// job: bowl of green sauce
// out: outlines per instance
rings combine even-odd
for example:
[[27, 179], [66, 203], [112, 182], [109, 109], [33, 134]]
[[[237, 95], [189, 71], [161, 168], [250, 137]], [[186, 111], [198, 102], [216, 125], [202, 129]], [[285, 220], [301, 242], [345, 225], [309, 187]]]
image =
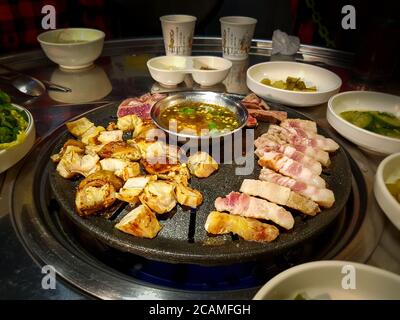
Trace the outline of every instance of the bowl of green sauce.
[[400, 97], [393, 95], [378, 92], [368, 91], [351, 91], [338, 94], [334, 96], [328, 101], [327, 118], [330, 125], [341, 135], [363, 149], [377, 154], [384, 155], [400, 152]]

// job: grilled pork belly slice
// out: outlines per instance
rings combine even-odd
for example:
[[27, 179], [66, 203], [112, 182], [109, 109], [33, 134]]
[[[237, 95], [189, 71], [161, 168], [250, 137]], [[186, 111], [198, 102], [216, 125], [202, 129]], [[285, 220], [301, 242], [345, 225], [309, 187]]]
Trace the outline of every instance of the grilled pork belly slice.
[[286, 128], [298, 128], [307, 131], [311, 133], [317, 134], [317, 126], [316, 122], [308, 120], [300, 119], [286, 119], [280, 123], [280, 126]]
[[232, 192], [224, 198], [220, 197], [215, 200], [215, 208], [219, 211], [227, 211], [232, 214], [246, 217], [269, 220], [289, 230], [293, 228], [294, 222], [293, 215], [282, 207], [276, 204], [244, 194], [237, 192]]
[[100, 163], [102, 170], [106, 170], [114, 172], [115, 175], [121, 178], [125, 181], [129, 179], [130, 178], [138, 176], [140, 173], [140, 167], [139, 163], [120, 159], [109, 158], [105, 158], [105, 159], [100, 160]]
[[121, 130], [113, 130], [111, 131], [102, 131], [97, 138], [98, 141], [102, 144], [107, 144], [111, 142], [118, 142], [123, 141], [123, 131]]
[[95, 125], [88, 119], [85, 117], [83, 117], [79, 119], [74, 121], [68, 122], [66, 124], [67, 127], [69, 132], [76, 137], [80, 137], [88, 130]]
[[210, 176], [214, 171], [218, 170], [219, 167], [217, 162], [207, 153], [202, 151], [199, 151], [192, 155], [188, 158], [188, 167], [190, 171], [190, 173], [197, 177], [201, 178], [205, 178]]
[[231, 232], [240, 236], [245, 240], [252, 241], [261, 241], [270, 242], [276, 239], [279, 234], [279, 230], [275, 226], [263, 223], [255, 219], [242, 217], [216, 211], [212, 211], [208, 216], [205, 224], [205, 228], [208, 233], [219, 235], [220, 234], [226, 234]]
[[286, 177], [267, 168], [262, 168], [259, 178], [261, 180], [270, 182], [278, 184], [289, 188], [293, 191], [298, 193], [308, 198], [317, 203], [322, 207], [327, 208], [331, 208], [335, 201], [334, 193], [331, 190], [323, 188], [318, 188], [314, 186], [301, 181], [297, 181], [289, 177]]
[[110, 172], [106, 171], [99, 171], [82, 180], [78, 187], [76, 195], [75, 202], [77, 213], [81, 216], [85, 216], [92, 215], [98, 212], [106, 209], [112, 206], [116, 200], [116, 192], [122, 185], [122, 181]]
[[259, 159], [258, 163], [263, 167], [266, 167], [282, 174], [290, 177], [296, 180], [304, 182], [315, 186], [319, 188], [325, 188], [326, 184], [325, 180], [320, 177], [316, 175], [309, 169], [304, 166], [300, 163], [294, 160], [289, 158], [283, 154], [272, 151], [273, 152], [264, 152], [263, 157]]
[[263, 153], [273, 151], [281, 153], [290, 158], [300, 163], [312, 171], [314, 174], [319, 175], [322, 173], [322, 168], [321, 163], [297, 150], [293, 147], [289, 145], [279, 145], [267, 138], [265, 138], [262, 143], [256, 143], [260, 146], [256, 149], [255, 154], [260, 158], [265, 154]]
[[140, 149], [133, 145], [129, 145], [123, 141], [116, 141], [114, 142], [110, 142], [104, 145], [98, 153], [101, 158], [113, 158], [132, 161], [136, 161], [141, 158], [141, 154]]
[[249, 115], [250, 115], [260, 121], [272, 123], [279, 123], [284, 120], [287, 119], [287, 112], [281, 111], [268, 110], [254, 109], [249, 109], [248, 111]]
[[192, 188], [187, 185], [186, 186], [180, 183], [176, 183], [176, 187], [175, 190], [176, 194], [176, 198], [179, 204], [193, 208], [195, 208], [199, 206], [202, 202], [203, 201], [203, 197], [201, 193], [197, 190]]
[[141, 205], [131, 211], [121, 219], [121, 221], [114, 226], [121, 231], [138, 237], [149, 238], [154, 238], [158, 233], [161, 229], [161, 227], [157, 219], [155, 214], [150, 209], [143, 205]]
[[162, 214], [170, 211], [176, 206], [175, 189], [175, 184], [171, 182], [158, 180], [149, 182], [144, 189], [143, 193], [141, 193], [139, 197], [140, 201], [158, 214]]
[[142, 192], [145, 187], [148, 183], [149, 181], [153, 181], [157, 180], [157, 176], [138, 176], [140, 177], [129, 178], [125, 183], [123, 186], [116, 195], [116, 196], [119, 200], [133, 204], [138, 203], [136, 202], [140, 199], [138, 197]]
[[305, 214], [313, 216], [320, 211], [318, 205], [314, 202], [291, 190], [290, 188], [273, 183], [259, 180], [245, 179], [241, 186], [240, 191], [251, 196], [257, 196], [280, 205], [286, 206], [293, 209], [297, 210]]

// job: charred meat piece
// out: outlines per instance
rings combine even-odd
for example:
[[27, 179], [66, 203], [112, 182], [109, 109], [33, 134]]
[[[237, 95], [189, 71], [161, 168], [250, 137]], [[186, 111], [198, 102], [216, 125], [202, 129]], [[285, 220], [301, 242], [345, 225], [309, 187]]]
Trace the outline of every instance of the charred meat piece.
[[249, 109], [248, 111], [251, 116], [255, 118], [259, 121], [271, 123], [279, 123], [284, 120], [287, 119], [287, 112], [281, 111], [266, 110], [258, 109]]
[[258, 124], [257, 119], [250, 114], [249, 113], [246, 125], [246, 127], [250, 128], [254, 128], [257, 127]]
[[270, 108], [265, 102], [263, 99], [259, 98], [256, 94], [252, 93], [248, 95], [241, 101], [242, 106], [243, 105], [248, 109], [254, 109], [269, 110]]
[[162, 214], [171, 211], [176, 205], [175, 191], [175, 186], [173, 182], [163, 181], [158, 180], [149, 182], [144, 189], [143, 193], [141, 193], [139, 197], [140, 201], [158, 214]]
[[90, 175], [79, 183], [76, 195], [75, 202], [77, 213], [81, 216], [87, 216], [92, 215], [111, 207], [116, 200], [116, 192], [122, 185], [122, 181], [110, 172], [106, 171], [99, 171]]
[[252, 241], [260, 241], [270, 242], [276, 239], [279, 234], [279, 230], [275, 226], [263, 223], [255, 219], [242, 217], [216, 211], [212, 211], [208, 216], [205, 224], [205, 228], [208, 233], [217, 235], [231, 233], [237, 234], [245, 240]]
[[323, 188], [318, 188], [305, 182], [297, 181], [289, 177], [286, 177], [269, 169], [265, 168], [261, 170], [259, 179], [265, 181], [272, 182], [289, 188], [293, 191], [298, 193], [308, 198], [317, 203], [322, 207], [327, 208], [331, 208], [335, 201], [334, 193], [331, 190]]
[[314, 174], [311, 170], [304, 166], [300, 163], [294, 160], [289, 158], [283, 154], [272, 151], [273, 152], [264, 152], [263, 157], [259, 159], [258, 163], [262, 166], [273, 170], [296, 180], [304, 182], [315, 186], [319, 188], [326, 188], [326, 181], [319, 176]]
[[74, 121], [68, 122], [66, 124], [67, 127], [69, 132], [76, 137], [80, 137], [88, 130], [95, 125], [93, 123], [85, 117], [79, 119]]
[[141, 154], [140, 149], [133, 145], [129, 145], [123, 141], [118, 141], [114, 142], [106, 143], [98, 153], [101, 158], [113, 158], [127, 160], [132, 161], [136, 161], [141, 158]]
[[123, 217], [121, 221], [114, 226], [121, 231], [138, 237], [147, 238], [154, 238], [158, 233], [161, 229], [161, 227], [157, 219], [155, 214], [150, 209], [143, 205], [141, 205], [131, 211]]
[[192, 155], [188, 158], [188, 162], [187, 164], [191, 174], [197, 177], [201, 178], [205, 178], [210, 176], [214, 171], [218, 170], [219, 167], [217, 162], [207, 153], [202, 151], [199, 151]]
[[259, 180], [245, 179], [241, 186], [240, 191], [251, 196], [256, 196], [262, 198], [280, 205], [286, 206], [293, 209], [297, 210], [305, 214], [313, 216], [320, 211], [318, 205], [314, 202], [291, 190], [290, 188], [273, 183]]
[[288, 230], [292, 229], [294, 224], [293, 216], [284, 208], [276, 204], [244, 194], [237, 192], [232, 192], [224, 198], [220, 197], [215, 200], [215, 208], [219, 211], [227, 211], [232, 214], [246, 217], [269, 220], [279, 225]]

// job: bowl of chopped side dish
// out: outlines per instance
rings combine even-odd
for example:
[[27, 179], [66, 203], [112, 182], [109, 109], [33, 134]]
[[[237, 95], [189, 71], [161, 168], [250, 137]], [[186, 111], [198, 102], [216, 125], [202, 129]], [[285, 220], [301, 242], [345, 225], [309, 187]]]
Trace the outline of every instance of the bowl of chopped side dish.
[[247, 71], [247, 84], [248, 88], [259, 96], [267, 100], [278, 102], [287, 105], [297, 107], [305, 107], [318, 105], [327, 102], [331, 96], [339, 92], [342, 82], [339, 76], [332, 72], [326, 69], [304, 63], [277, 61], [257, 64], [251, 67]]
[[11, 103], [10, 97], [5, 93], [0, 91], [0, 173], [4, 172], [15, 164], [27, 154], [33, 145], [35, 140], [35, 128], [33, 118], [30, 112], [24, 108], [15, 104]]
[[396, 153], [385, 158], [378, 167], [375, 178], [374, 189], [374, 195], [379, 205], [391, 222], [400, 230], [400, 153]]
[[395, 300], [400, 299], [400, 276], [391, 272], [368, 265], [347, 261], [316, 261], [298, 265], [282, 272], [266, 283], [255, 295], [254, 300], [380, 300], [384, 299], [389, 300]]
[[351, 91], [338, 94], [334, 96], [328, 101], [327, 118], [330, 125], [340, 134], [344, 137], [357, 145], [361, 148], [373, 153], [383, 155], [388, 155], [393, 153], [400, 152], [400, 97], [393, 95], [378, 92], [368, 91]]

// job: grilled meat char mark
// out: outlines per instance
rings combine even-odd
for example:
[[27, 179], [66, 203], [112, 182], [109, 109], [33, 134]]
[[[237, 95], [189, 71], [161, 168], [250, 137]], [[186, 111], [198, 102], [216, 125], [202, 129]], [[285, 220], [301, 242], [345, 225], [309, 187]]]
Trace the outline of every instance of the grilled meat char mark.
[[215, 201], [215, 208], [219, 211], [227, 211], [235, 215], [239, 215], [245, 217], [269, 220], [289, 230], [293, 228], [294, 222], [293, 216], [284, 208], [276, 204], [244, 194], [237, 192], [232, 192], [225, 197], [226, 198], [218, 197]]

